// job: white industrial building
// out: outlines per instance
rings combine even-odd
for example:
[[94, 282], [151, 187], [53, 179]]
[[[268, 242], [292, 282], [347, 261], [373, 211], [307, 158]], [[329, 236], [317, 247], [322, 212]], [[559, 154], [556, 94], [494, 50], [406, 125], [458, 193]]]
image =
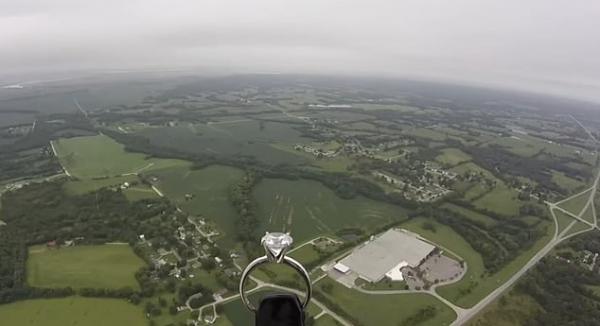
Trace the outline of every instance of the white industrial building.
[[366, 281], [375, 283], [387, 277], [393, 281], [399, 281], [403, 280], [402, 268], [409, 267], [414, 268], [419, 266], [437, 247], [419, 238], [418, 235], [402, 229], [390, 229], [378, 237], [373, 239], [354, 250], [353, 253], [343, 259], [334, 266], [335, 270], [343, 274], [347, 274], [353, 272]]

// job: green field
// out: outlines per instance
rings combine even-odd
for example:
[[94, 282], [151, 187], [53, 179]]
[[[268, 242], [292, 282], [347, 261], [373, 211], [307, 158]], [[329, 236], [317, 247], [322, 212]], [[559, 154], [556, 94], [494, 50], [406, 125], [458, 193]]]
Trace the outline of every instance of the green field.
[[556, 171], [552, 171], [552, 181], [571, 192], [573, 192], [584, 187], [586, 184], [576, 179], [571, 178], [565, 175], [564, 173]]
[[518, 199], [518, 194], [516, 191], [509, 188], [499, 180], [497, 186], [488, 193], [474, 202], [475, 206], [482, 209], [487, 209], [506, 216], [513, 216], [518, 215], [521, 203]]
[[79, 195], [91, 192], [103, 188], [115, 188], [120, 186], [126, 182], [130, 183], [135, 182], [139, 182], [139, 178], [135, 175], [129, 175], [127, 176], [114, 177], [108, 178], [104, 178], [81, 180], [70, 180], [64, 183], [63, 187], [66, 193], [70, 195]]
[[132, 249], [127, 245], [99, 245], [95, 246], [84, 246], [68, 247], [57, 249], [48, 249], [44, 246], [29, 247], [29, 256], [27, 262], [27, 283], [31, 286], [49, 288], [55, 287], [92, 288], [115, 288], [130, 287], [137, 290], [140, 286], [133, 275], [145, 264], [143, 260], [133, 253]]
[[513, 291], [504, 295], [501, 300], [497, 300], [488, 306], [480, 313], [473, 318], [466, 326], [483, 326], [487, 325], [500, 326], [523, 326], [528, 325], [528, 320], [540, 313], [543, 313], [542, 309], [536, 301], [530, 296]]
[[406, 218], [406, 211], [400, 207], [360, 197], [349, 200], [341, 199], [330, 189], [315, 181], [306, 180], [292, 181], [280, 179], [264, 179], [255, 187], [254, 194], [257, 204], [257, 215], [262, 219], [260, 229], [275, 231], [291, 231], [295, 240], [299, 243], [323, 234], [332, 234], [341, 229], [350, 227], [359, 228], [367, 232], [392, 221], [400, 221]]
[[575, 219], [561, 211], [555, 209], [554, 212], [558, 222], [558, 233], [562, 232], [571, 222], [575, 221]]
[[[325, 279], [316, 285], [316, 290], [321, 293], [341, 307], [345, 312], [358, 320], [362, 325], [394, 326], [398, 325], [418, 313], [420, 309], [430, 306], [434, 307], [436, 312], [434, 317], [418, 324], [421, 325], [448, 325], [456, 318], [456, 314], [447, 306], [430, 295], [424, 294], [369, 295], [353, 290], [349, 289], [338, 283], [329, 279]], [[331, 288], [331, 291], [324, 291], [322, 286], [326, 285]]]
[[460, 150], [455, 148], [447, 148], [442, 150], [442, 154], [436, 157], [436, 159], [438, 162], [452, 166], [454, 166], [462, 163], [471, 160], [471, 157], [467, 154]]
[[584, 223], [578, 221], [569, 229], [565, 235], [566, 236], [567, 236], [586, 230], [591, 230], [592, 228], [592, 227]]
[[28, 300], [4, 305], [0, 305], [0, 324], [8, 326], [106, 326], [145, 326], [149, 323], [144, 316], [142, 308], [117, 299], [105, 299], [74, 297], [69, 298]]
[[[188, 213], [205, 217], [218, 225], [218, 230], [222, 235], [221, 239], [232, 245], [233, 237], [238, 216], [234, 207], [230, 204], [228, 194], [230, 186], [240, 180], [243, 175], [243, 171], [238, 169], [225, 166], [211, 166], [199, 170], [195, 170], [182, 166], [149, 172], [144, 175], [155, 177], [159, 180], [155, 182], [157, 188], [167, 197]], [[186, 199], [186, 194], [192, 195], [193, 199]]]
[[473, 221], [479, 223], [481, 223], [487, 227], [491, 227], [497, 223], [494, 219], [488, 216], [479, 213], [469, 209], [449, 203], [444, 203], [441, 207], [460, 214]]
[[238, 123], [229, 123], [221, 125], [217, 123], [209, 124], [189, 124], [176, 127], [150, 128], [142, 130], [138, 134], [149, 139], [152, 144], [170, 148], [189, 153], [225, 156], [252, 156], [259, 160], [274, 163], [301, 163], [306, 162], [304, 158], [292, 152], [281, 151], [270, 145], [281, 143], [293, 144], [310, 142], [310, 139], [302, 138], [300, 132], [294, 130], [290, 124], [266, 122], [261, 124], [258, 120], [243, 120]]
[[316, 320], [315, 321], [315, 325], [318, 326], [340, 326], [341, 324], [337, 322], [334, 318], [329, 315], [323, 315], [323, 316]]
[[566, 201], [560, 203], [557, 205], [573, 214], [577, 215], [584, 209], [590, 195], [590, 191], [587, 191], [577, 196]]
[[585, 220], [591, 223], [595, 223], [593, 205], [589, 205], [585, 211], [583, 213], [581, 217]]
[[148, 158], [143, 154], [126, 152], [123, 145], [104, 135], [99, 135], [95, 136], [91, 136], [62, 139], [52, 142], [58, 157], [64, 168], [73, 176], [82, 179], [90, 179], [102, 177], [112, 177], [127, 174], [133, 174], [149, 170], [181, 165], [186, 163], [179, 160], [163, 159], [154, 159]]

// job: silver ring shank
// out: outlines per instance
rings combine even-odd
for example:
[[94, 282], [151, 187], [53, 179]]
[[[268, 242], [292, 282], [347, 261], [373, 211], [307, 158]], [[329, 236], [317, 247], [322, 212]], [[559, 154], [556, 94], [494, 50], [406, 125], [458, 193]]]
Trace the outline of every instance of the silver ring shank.
[[[240, 282], [239, 289], [241, 299], [245, 306], [252, 312], [256, 312], [256, 307], [254, 307], [247, 297], [244, 291], [244, 287], [249, 276], [252, 271], [260, 265], [266, 262], [270, 262], [267, 256], [263, 256], [256, 259], [249, 264], [243, 272]], [[283, 263], [295, 269], [301, 275], [305, 282], [307, 290], [305, 298], [301, 308], [305, 309], [307, 307], [312, 295], [312, 285], [309, 274], [307, 271], [299, 262], [292, 258], [284, 255], [282, 263]]]

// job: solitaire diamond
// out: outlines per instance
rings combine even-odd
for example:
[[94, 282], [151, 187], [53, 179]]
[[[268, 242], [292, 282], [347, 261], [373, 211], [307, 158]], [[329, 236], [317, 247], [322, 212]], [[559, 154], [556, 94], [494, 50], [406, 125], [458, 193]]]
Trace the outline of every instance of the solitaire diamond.
[[283, 256], [286, 250], [291, 246], [293, 242], [293, 238], [287, 233], [274, 232], [272, 233], [268, 233], [263, 237], [261, 242], [272, 258], [276, 259], [279, 262]]

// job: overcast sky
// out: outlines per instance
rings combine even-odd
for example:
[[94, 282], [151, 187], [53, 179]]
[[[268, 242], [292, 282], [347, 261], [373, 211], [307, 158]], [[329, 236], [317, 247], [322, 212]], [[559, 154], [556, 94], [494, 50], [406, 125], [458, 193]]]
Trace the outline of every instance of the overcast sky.
[[0, 0], [0, 73], [85, 69], [142, 69], [196, 67], [214, 68], [229, 72], [297, 72], [335, 74], [363, 74], [464, 81], [475, 84], [504, 86], [555, 93], [600, 101], [600, 0], [317, 0], [96, 0]]

